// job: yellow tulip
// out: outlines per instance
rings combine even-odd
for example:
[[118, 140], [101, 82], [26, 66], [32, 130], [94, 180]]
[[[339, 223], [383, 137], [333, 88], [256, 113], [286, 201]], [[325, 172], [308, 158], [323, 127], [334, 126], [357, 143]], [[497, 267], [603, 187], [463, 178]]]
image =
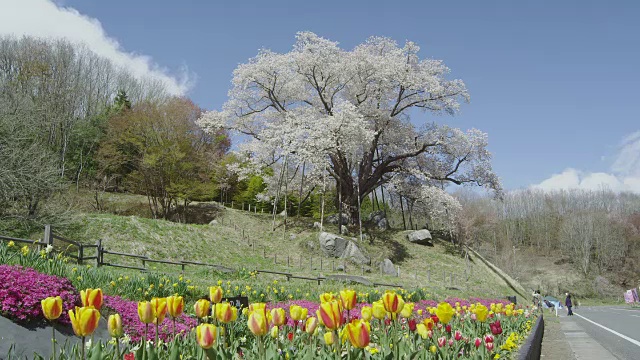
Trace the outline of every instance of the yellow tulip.
[[273, 325], [278, 326], [280, 326], [284, 324], [286, 319], [286, 314], [283, 308], [275, 308], [271, 310], [270, 315], [270, 319]]
[[429, 351], [432, 353], [436, 353], [437, 351], [437, 349], [435, 345], [431, 345], [429, 348]]
[[168, 311], [169, 315], [174, 319], [178, 317], [183, 313], [184, 309], [184, 300], [182, 296], [170, 296], [166, 298]]
[[428, 330], [426, 326], [422, 323], [418, 323], [416, 327], [416, 332], [423, 338], [421, 339], [426, 339], [428, 336]]
[[342, 322], [343, 317], [342, 310], [339, 302], [335, 300], [331, 300], [333, 301], [321, 303], [317, 313], [318, 318], [323, 325], [329, 329], [334, 330], [338, 329]]
[[369, 323], [363, 320], [356, 320], [346, 325], [346, 329], [345, 327], [347, 337], [352, 345], [357, 348], [364, 348], [369, 344], [370, 340], [370, 327]]
[[355, 291], [354, 290], [346, 289], [348, 290], [344, 290], [340, 291], [340, 299], [344, 308], [344, 309], [349, 310], [353, 309], [355, 307], [357, 300], [357, 296]]
[[401, 296], [392, 291], [387, 291], [383, 294], [382, 299], [384, 305], [385, 311], [396, 314], [401, 312], [404, 306], [404, 302]]
[[166, 298], [154, 298], [150, 301], [151, 305], [154, 309], [155, 316], [154, 323], [158, 324], [162, 323], [166, 315], [168, 309], [167, 306], [167, 302]]
[[476, 320], [480, 322], [482, 322], [486, 321], [489, 311], [487, 307], [483, 305], [479, 304], [481, 305], [477, 305], [474, 309], [474, 312], [476, 316]]
[[75, 311], [69, 309], [69, 315], [74, 332], [77, 336], [84, 337], [92, 334], [95, 330], [97, 328], [100, 317], [99, 311], [92, 307], [75, 307]]
[[271, 329], [270, 333], [271, 337], [275, 339], [278, 338], [278, 328], [277, 326], [273, 326]]
[[53, 320], [58, 319], [62, 312], [62, 300], [60, 296], [54, 297], [49, 297], [41, 301], [42, 310], [45, 318], [49, 320]]
[[308, 309], [297, 305], [291, 305], [290, 308], [290, 315], [293, 320], [298, 321], [305, 320], [307, 317], [308, 313]]
[[202, 324], [196, 327], [196, 335], [198, 344], [204, 349], [208, 349], [212, 348], [216, 341], [217, 329], [214, 325], [210, 324]]
[[415, 304], [413, 303], [405, 303], [401, 311], [401, 316], [405, 318], [408, 318], [412, 315]]
[[313, 335], [317, 327], [318, 323], [318, 319], [315, 317], [309, 317], [306, 322], [305, 325], [305, 330], [308, 334]]
[[216, 305], [215, 307], [216, 317], [219, 321], [226, 324], [237, 319], [237, 308], [229, 303], [225, 302]]
[[324, 293], [320, 295], [320, 299], [321, 303], [327, 302], [331, 301], [335, 299], [333, 294], [331, 293]]
[[249, 315], [247, 323], [250, 330], [254, 335], [258, 336], [262, 336], [266, 334], [268, 330], [267, 324], [267, 320], [265, 310], [261, 309], [256, 309], [255, 311], [251, 311]]
[[372, 317], [372, 308], [368, 306], [363, 306], [361, 309], [361, 315], [362, 319], [366, 321], [370, 321]]
[[194, 308], [195, 314], [198, 318], [203, 318], [209, 315], [210, 311], [210, 303], [208, 300], [204, 299], [200, 299], [194, 304]]
[[110, 315], [108, 319], [108, 330], [111, 337], [118, 339], [124, 335], [124, 333], [122, 325], [122, 321], [120, 315], [116, 313], [117, 314]]
[[249, 312], [251, 312], [255, 310], [260, 309], [265, 310], [266, 308], [266, 303], [253, 303], [249, 305]]
[[444, 324], [448, 324], [451, 320], [454, 314], [454, 310], [450, 304], [445, 302], [440, 302], [442, 303], [439, 303], [435, 312], [440, 322]]
[[155, 309], [150, 302], [144, 301], [140, 302], [138, 302], [138, 312], [139, 318], [141, 322], [146, 324], [151, 323], [155, 320]]
[[324, 334], [324, 338], [325, 344], [330, 346], [334, 344], [335, 340], [335, 334], [332, 332], [325, 332]]
[[377, 319], [384, 319], [386, 316], [387, 312], [382, 302], [377, 301], [372, 304], [372, 310], [373, 316]]
[[103, 294], [101, 288], [93, 289], [89, 288], [80, 292], [81, 297], [81, 301], [84, 307], [93, 306], [96, 310], [100, 310], [103, 302]]
[[224, 292], [221, 286], [212, 286], [209, 288], [210, 294], [210, 299], [211, 303], [217, 304], [221, 302]]

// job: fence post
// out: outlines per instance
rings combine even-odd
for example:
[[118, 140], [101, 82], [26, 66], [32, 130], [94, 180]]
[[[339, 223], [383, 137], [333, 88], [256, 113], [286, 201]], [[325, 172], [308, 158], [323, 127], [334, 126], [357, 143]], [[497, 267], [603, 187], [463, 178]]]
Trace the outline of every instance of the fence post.
[[266, 247], [263, 247], [263, 258], [267, 259], [266, 258]]
[[77, 263], [80, 265], [84, 264], [83, 263], [83, 246], [81, 243], [78, 247], [78, 256]]
[[185, 269], [185, 265], [183, 262], [181, 265], [181, 272], [183, 276], [184, 274]]
[[274, 265], [277, 264], [277, 254], [274, 254]]
[[103, 241], [100, 239], [98, 239], [96, 245], [97, 245], [96, 252], [96, 267], [100, 267], [101, 265], [102, 247], [101, 242]]
[[287, 255], [287, 267], [290, 267], [290, 257], [291, 256]]
[[320, 269], [322, 272], [323, 268], [323, 260], [324, 259], [320, 258]]
[[400, 269], [398, 264], [397, 267], [397, 277], [400, 277]]
[[313, 259], [311, 256], [310, 261], [310, 269], [312, 272], [313, 268]]
[[44, 243], [48, 245], [53, 245], [53, 239], [50, 225], [45, 225], [43, 240]]

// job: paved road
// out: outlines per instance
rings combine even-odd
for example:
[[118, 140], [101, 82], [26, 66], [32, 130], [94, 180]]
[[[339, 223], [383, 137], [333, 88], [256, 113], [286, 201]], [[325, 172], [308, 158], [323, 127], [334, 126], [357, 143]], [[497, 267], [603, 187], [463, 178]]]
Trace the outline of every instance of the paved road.
[[[569, 317], [563, 316], [561, 321], [565, 336], [571, 346], [577, 359], [607, 359], [636, 360], [640, 359], [640, 309], [633, 309], [623, 306], [600, 306], [596, 307], [581, 307], [574, 311], [575, 316]], [[563, 310], [562, 315], [567, 314]]]

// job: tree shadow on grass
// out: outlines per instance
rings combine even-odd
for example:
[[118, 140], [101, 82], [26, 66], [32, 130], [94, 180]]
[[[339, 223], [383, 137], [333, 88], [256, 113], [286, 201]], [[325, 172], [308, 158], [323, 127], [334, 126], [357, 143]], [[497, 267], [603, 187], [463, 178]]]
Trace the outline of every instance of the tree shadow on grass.
[[408, 251], [406, 246], [398, 241], [392, 237], [392, 233], [385, 231], [380, 232], [372, 231], [367, 234], [371, 237], [370, 244], [380, 246], [389, 249], [391, 253], [390, 260], [395, 263], [405, 261], [414, 257]]

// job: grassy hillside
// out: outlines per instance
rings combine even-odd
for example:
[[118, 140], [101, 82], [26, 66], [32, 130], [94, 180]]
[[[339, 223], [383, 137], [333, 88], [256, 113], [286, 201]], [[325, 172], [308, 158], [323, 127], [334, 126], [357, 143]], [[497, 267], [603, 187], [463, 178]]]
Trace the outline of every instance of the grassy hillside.
[[[80, 216], [76, 226], [64, 232], [66, 236], [87, 243], [94, 243], [100, 237], [105, 248], [109, 250], [146, 256], [154, 259], [173, 260], [190, 260], [222, 265], [238, 269], [244, 268], [246, 273], [256, 269], [292, 272], [302, 276], [315, 276], [339, 273], [331, 269], [343, 263], [341, 259], [334, 259], [324, 256], [319, 248], [318, 237], [319, 231], [313, 228], [311, 219], [290, 219], [285, 233], [282, 216], [278, 218], [276, 230], [272, 231], [271, 217], [266, 214], [257, 214], [228, 208], [221, 211], [217, 225], [200, 225], [184, 224], [138, 217], [86, 212]], [[405, 239], [406, 233], [402, 231], [388, 231], [381, 233], [374, 233], [362, 242], [354, 239], [372, 258], [372, 270], [363, 275], [376, 282], [401, 285], [406, 288], [422, 288], [435, 297], [451, 296], [466, 297], [474, 296], [495, 297], [529, 293], [514, 281], [506, 281], [475, 256], [471, 255], [468, 260], [448, 243], [436, 242], [434, 247], [412, 244]], [[376, 263], [388, 257], [400, 268], [400, 277], [381, 275]], [[105, 255], [106, 262], [141, 266], [141, 260]], [[196, 279], [210, 276], [205, 268], [187, 266], [186, 275]], [[129, 207], [138, 207], [143, 198], [116, 195], [119, 204], [125, 204]], [[152, 264], [152, 269], [170, 273], [178, 273], [181, 267], [173, 265]], [[362, 267], [347, 262], [347, 274], [362, 275]], [[285, 280], [282, 276], [261, 274], [259, 278]], [[239, 274], [215, 275], [215, 277], [233, 277]], [[336, 226], [330, 227], [326, 231], [335, 232]]]

